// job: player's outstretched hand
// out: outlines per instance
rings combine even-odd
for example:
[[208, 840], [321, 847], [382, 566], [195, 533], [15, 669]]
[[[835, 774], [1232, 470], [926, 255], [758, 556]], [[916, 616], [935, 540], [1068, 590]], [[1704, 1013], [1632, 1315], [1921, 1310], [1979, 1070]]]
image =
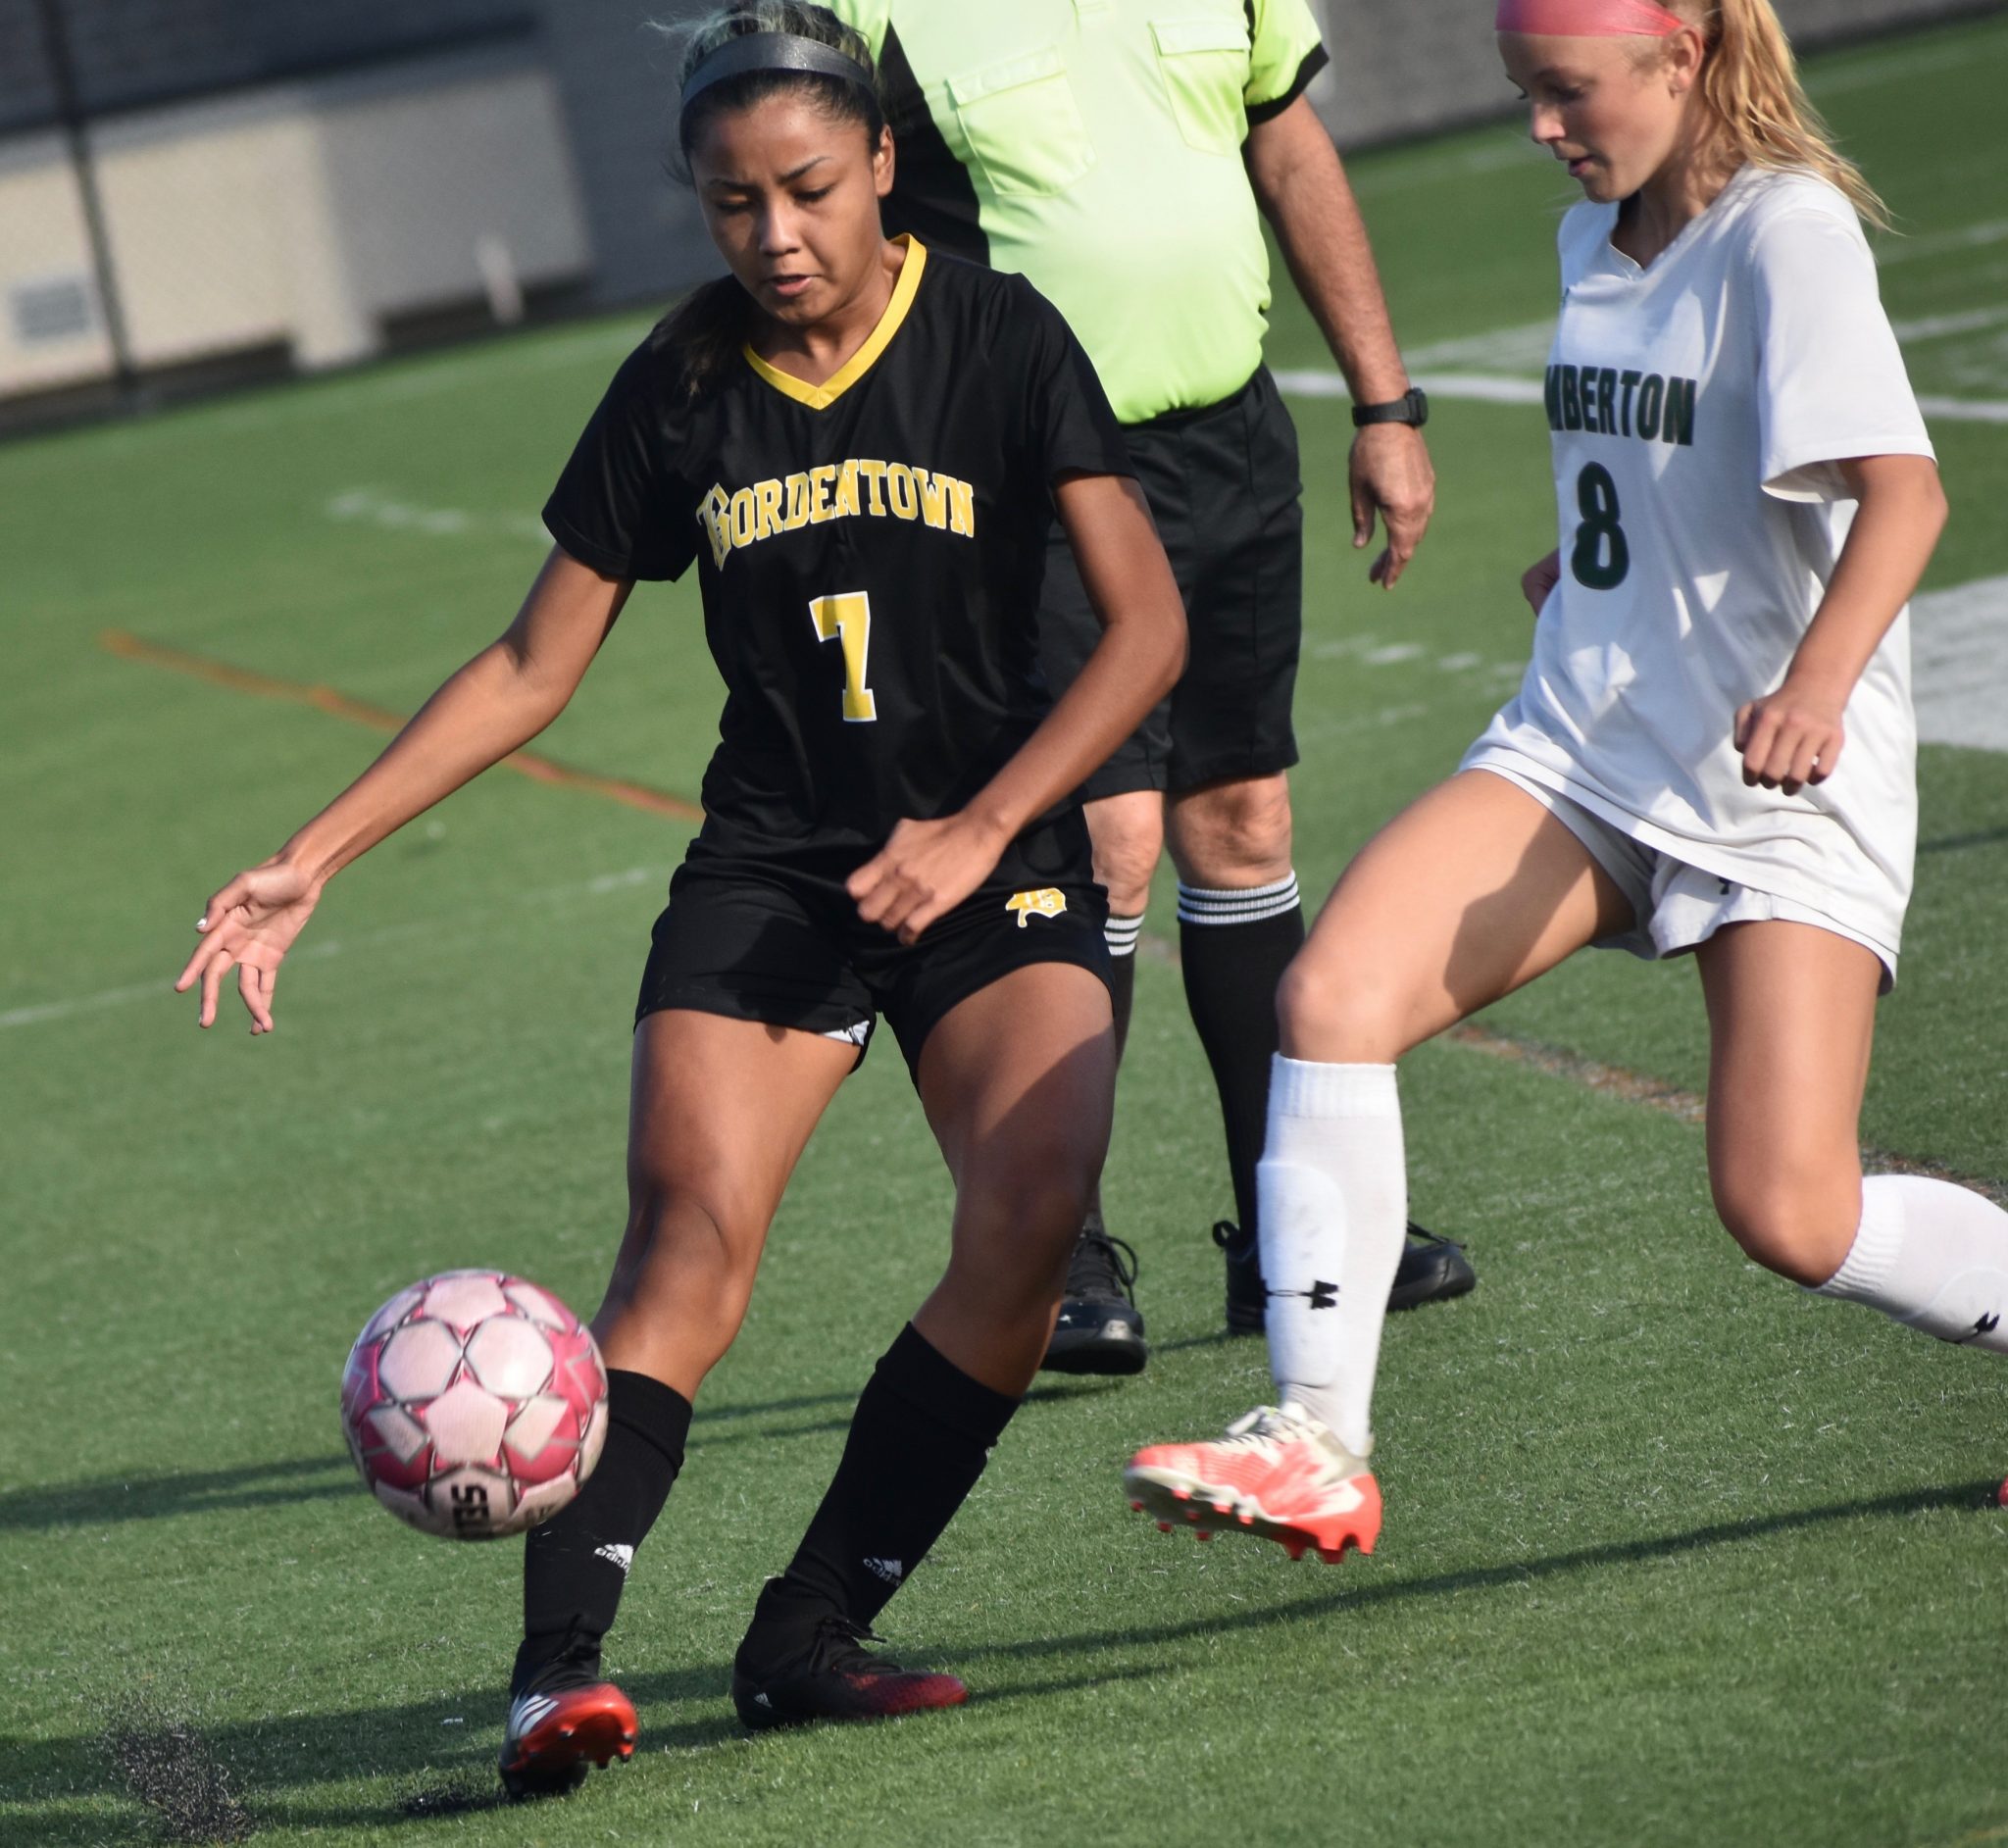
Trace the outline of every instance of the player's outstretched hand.
[[292, 865], [276, 860], [241, 873], [208, 900], [197, 927], [202, 939], [174, 986], [178, 994], [200, 983], [199, 1026], [214, 1024], [221, 982], [231, 968], [236, 968], [239, 992], [250, 1015], [253, 1035], [274, 1031], [272, 1005], [278, 965], [316, 907], [323, 885]]
[[934, 821], [902, 820], [882, 850], [848, 878], [847, 887], [864, 922], [879, 925], [910, 946], [932, 923], [971, 895], [995, 868], [1003, 846], [992, 831], [965, 813]]
[[1385, 526], [1386, 544], [1370, 569], [1370, 581], [1391, 589], [1420, 545], [1434, 509], [1434, 470], [1421, 432], [1411, 425], [1369, 425], [1357, 433], [1351, 451], [1349, 469], [1355, 549], [1363, 549], [1372, 541], [1377, 514]]
[[1521, 588], [1535, 617], [1539, 617], [1547, 599], [1558, 583], [1561, 570], [1559, 549], [1551, 552], [1527, 570], [1521, 578]]
[[1833, 773], [1844, 743], [1843, 701], [1832, 696], [1796, 690], [1788, 681], [1775, 693], [1744, 704], [1737, 712], [1732, 741], [1742, 755], [1745, 785], [1780, 789], [1792, 796], [1809, 784], [1822, 782]]

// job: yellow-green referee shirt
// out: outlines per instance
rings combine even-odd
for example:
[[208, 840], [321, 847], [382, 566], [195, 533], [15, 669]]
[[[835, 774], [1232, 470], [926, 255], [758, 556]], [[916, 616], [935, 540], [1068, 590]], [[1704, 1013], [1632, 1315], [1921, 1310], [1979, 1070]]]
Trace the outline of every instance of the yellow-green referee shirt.
[[1073, 325], [1123, 423], [1221, 401], [1243, 385], [1259, 366], [1271, 296], [1266, 243], [1240, 151], [1249, 125], [1292, 103], [1328, 60], [1306, 0], [828, 0], [835, 13], [867, 35], [880, 64], [898, 152], [887, 228], [1028, 276]]

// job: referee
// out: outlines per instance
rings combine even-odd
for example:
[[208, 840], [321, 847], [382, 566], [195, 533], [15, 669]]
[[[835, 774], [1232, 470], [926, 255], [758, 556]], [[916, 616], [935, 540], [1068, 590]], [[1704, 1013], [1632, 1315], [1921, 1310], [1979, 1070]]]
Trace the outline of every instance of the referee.
[[[1236, 1332], [1263, 1329], [1255, 1195], [1280, 976], [1304, 939], [1285, 771], [1298, 760], [1290, 710], [1301, 636], [1302, 515], [1296, 433], [1261, 357], [1271, 296], [1264, 215], [1347, 380], [1355, 404], [1350, 494], [1356, 547], [1386, 531], [1369, 576], [1391, 589], [1414, 554], [1433, 510], [1433, 473], [1421, 432], [1428, 406], [1410, 382], [1394, 339], [1368, 236], [1333, 145], [1304, 93], [1329, 59], [1306, 0], [828, 0], [877, 54], [898, 155], [885, 228], [1029, 278], [1063, 313], [1096, 365], [1187, 603], [1190, 665], [1176, 692], [1086, 785], [1096, 877], [1108, 888], [1119, 1049], [1128, 1030], [1137, 938], [1154, 871], [1167, 843], [1178, 871], [1181, 963], [1188, 1005], [1218, 1085], [1238, 1220], [1213, 1228], [1227, 1255], [1227, 1323]], [[1107, 1233], [1097, 1208], [1083, 1228], [1046, 1366], [1063, 1372], [1134, 1373], [1145, 1363], [1142, 1319], [1130, 1299], [1134, 1255]], [[1056, 693], [1072, 682], [1099, 632], [1072, 556], [1062, 541], [1050, 551], [1040, 611], [1042, 663]], [[1415, 1231], [1391, 1298], [1400, 1308], [1471, 1288], [1474, 1274], [1457, 1246]]]

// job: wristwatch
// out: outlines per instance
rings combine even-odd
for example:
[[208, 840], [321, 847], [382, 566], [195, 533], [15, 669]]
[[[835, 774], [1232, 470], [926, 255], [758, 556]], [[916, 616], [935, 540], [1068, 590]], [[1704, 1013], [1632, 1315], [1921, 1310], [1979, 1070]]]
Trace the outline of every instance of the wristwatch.
[[1428, 422], [1429, 406], [1424, 390], [1412, 387], [1402, 398], [1384, 403], [1353, 406], [1351, 414], [1355, 428], [1380, 424], [1404, 424], [1420, 428]]

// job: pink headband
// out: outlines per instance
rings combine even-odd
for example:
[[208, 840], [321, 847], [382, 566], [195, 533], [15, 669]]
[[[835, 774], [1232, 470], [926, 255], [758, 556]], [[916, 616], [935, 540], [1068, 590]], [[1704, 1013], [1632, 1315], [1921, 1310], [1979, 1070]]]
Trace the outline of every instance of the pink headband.
[[1618, 35], [1666, 36], [1690, 24], [1648, 0], [1498, 0], [1494, 30], [1548, 36], [1605, 36]]

